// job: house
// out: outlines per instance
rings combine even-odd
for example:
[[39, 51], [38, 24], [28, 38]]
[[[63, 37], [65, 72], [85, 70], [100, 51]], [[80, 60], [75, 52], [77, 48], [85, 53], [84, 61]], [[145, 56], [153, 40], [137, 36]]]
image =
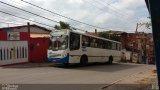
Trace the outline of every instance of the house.
[[30, 37], [32, 38], [41, 37], [49, 37], [49, 33], [52, 31], [48, 29], [37, 25], [35, 24], [33, 24], [29, 26], [30, 28], [30, 30], [28, 30], [28, 25], [16, 26], [12, 27], [8, 27], [0, 28], [0, 31], [11, 32], [29, 32], [30, 33]]
[[137, 62], [142, 63], [150, 63], [150, 61], [151, 59], [149, 58], [153, 58], [153, 42], [151, 41], [152, 37], [152, 34], [151, 33], [137, 32], [135, 33], [123, 33], [121, 36], [122, 48], [127, 49], [125, 50], [130, 51], [133, 53], [131, 54], [136, 54], [138, 62], [137, 60]]
[[[139, 63], [149, 63], [154, 64], [153, 47], [153, 40], [151, 40], [152, 38], [152, 34], [150, 33], [139, 32], [133, 33], [128, 33], [120, 31], [106, 31], [105, 34], [106, 32], [106, 37], [109, 39], [113, 39], [121, 42], [123, 51], [127, 53], [126, 54], [127, 60], [132, 62]], [[97, 31], [93, 32], [85, 32], [88, 34], [94, 35], [99, 36], [97, 35], [101, 32], [96, 32]]]
[[28, 25], [16, 26], [12, 27], [8, 27], [0, 28], [0, 65], [4, 65], [11, 64], [29, 62], [47, 62], [47, 50], [49, 47], [49, 42], [50, 42], [49, 38], [49, 34], [51, 30], [45, 28], [34, 24], [29, 26]]
[[85, 34], [94, 35], [94, 36], [98, 36], [98, 33], [96, 29], [95, 28], [95, 32], [90, 32], [86, 31]]

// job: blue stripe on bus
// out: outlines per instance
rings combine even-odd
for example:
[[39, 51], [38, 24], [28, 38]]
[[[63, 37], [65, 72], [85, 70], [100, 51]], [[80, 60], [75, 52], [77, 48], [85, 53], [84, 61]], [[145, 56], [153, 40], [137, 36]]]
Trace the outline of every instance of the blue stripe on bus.
[[69, 56], [67, 56], [63, 58], [48, 58], [48, 62], [63, 63], [69, 63]]

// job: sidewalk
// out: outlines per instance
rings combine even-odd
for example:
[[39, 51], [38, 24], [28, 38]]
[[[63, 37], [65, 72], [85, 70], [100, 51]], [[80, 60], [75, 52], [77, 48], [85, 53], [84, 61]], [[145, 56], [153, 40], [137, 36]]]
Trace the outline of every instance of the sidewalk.
[[122, 79], [110, 85], [106, 86], [101, 89], [106, 90], [159, 90], [158, 87], [157, 75], [156, 72], [155, 67], [151, 69], [148, 69], [150, 70], [140, 72], [136, 74], [132, 75], [128, 77], [124, 77], [124, 79]]

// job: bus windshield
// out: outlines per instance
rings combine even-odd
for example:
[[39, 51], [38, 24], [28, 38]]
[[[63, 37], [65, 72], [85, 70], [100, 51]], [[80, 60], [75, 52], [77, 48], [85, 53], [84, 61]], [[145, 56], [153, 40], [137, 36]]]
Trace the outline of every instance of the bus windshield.
[[66, 35], [62, 35], [58, 36], [53, 36], [51, 37], [51, 41], [52, 41], [50, 49], [54, 50], [54, 51], [67, 49], [68, 45], [68, 36]]

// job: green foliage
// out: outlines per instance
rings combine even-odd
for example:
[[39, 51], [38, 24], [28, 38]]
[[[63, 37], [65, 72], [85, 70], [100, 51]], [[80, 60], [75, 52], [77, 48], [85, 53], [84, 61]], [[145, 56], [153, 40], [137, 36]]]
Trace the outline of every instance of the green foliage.
[[111, 31], [106, 31], [108, 32], [99, 32], [99, 36], [104, 38], [113, 40], [118, 41], [120, 41], [120, 37], [115, 34], [112, 34]]
[[53, 27], [58, 30], [62, 29], [61, 28], [60, 26], [56, 25]]
[[55, 25], [54, 28], [58, 30], [63, 29], [71, 29], [70, 25], [68, 23], [61, 21], [58, 23], [61, 25]]
[[[146, 23], [145, 24], [145, 25], [147, 29], [151, 29], [152, 23], [151, 25], [151, 21]], [[146, 17], [150, 19], [152, 18], [148, 17]]]
[[98, 36], [109, 39], [109, 35], [108, 32], [99, 32], [99, 35]]
[[152, 27], [151, 22], [147, 22], [145, 25], [147, 29], [151, 29], [151, 25]]
[[60, 25], [61, 29], [70, 29], [70, 25], [67, 23], [60, 21]]

